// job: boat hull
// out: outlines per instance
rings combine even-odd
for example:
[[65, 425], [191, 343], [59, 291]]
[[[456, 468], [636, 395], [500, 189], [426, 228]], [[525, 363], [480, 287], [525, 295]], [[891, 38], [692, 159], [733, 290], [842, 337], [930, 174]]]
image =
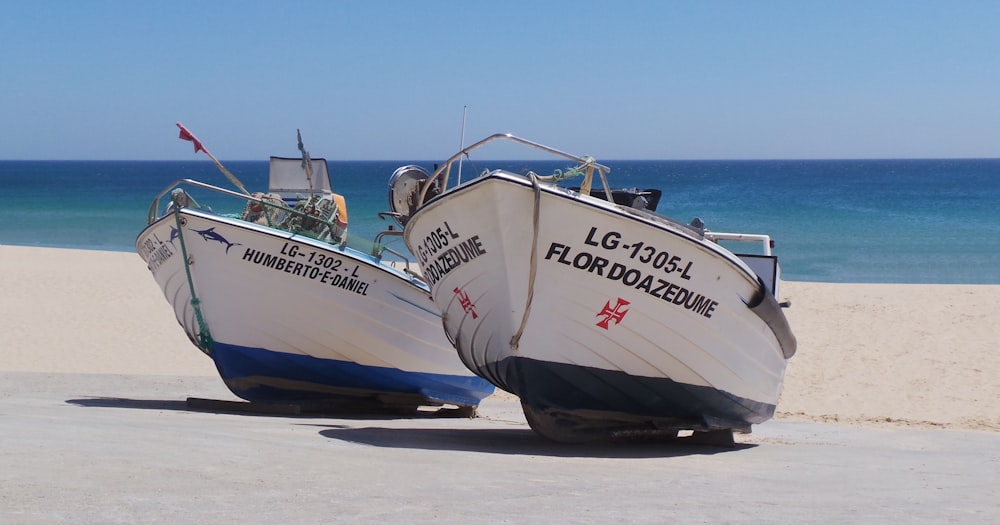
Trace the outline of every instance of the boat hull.
[[192, 342], [212, 358], [222, 379], [235, 395], [254, 402], [282, 402], [374, 400], [388, 404], [476, 406], [494, 387], [470, 372], [456, 359], [453, 347], [441, 331], [441, 320], [424, 283], [363, 253], [243, 221], [185, 208], [154, 221], [137, 237], [137, 249], [174, 310], [176, 318]]
[[464, 184], [427, 203], [408, 220], [405, 237], [431, 287], [432, 297], [443, 313], [445, 329], [468, 368], [503, 389], [519, 396], [529, 421], [538, 433], [561, 440], [561, 429], [574, 428], [696, 430], [744, 429], [773, 417], [787, 361], [781, 344], [795, 338], [774, 328], [785, 320], [777, 304], [753, 271], [736, 256], [678, 223], [550, 186], [537, 186], [538, 215], [535, 219], [536, 188], [524, 177], [496, 172]]

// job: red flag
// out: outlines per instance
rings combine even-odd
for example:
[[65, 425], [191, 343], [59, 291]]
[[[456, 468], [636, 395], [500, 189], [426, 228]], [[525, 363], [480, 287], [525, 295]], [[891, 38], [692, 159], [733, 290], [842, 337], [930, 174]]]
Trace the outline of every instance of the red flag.
[[175, 123], [180, 130], [179, 138], [185, 140], [193, 142], [196, 153], [200, 151], [205, 151], [207, 154], [207, 151], [198, 139], [181, 124], [180, 122]]

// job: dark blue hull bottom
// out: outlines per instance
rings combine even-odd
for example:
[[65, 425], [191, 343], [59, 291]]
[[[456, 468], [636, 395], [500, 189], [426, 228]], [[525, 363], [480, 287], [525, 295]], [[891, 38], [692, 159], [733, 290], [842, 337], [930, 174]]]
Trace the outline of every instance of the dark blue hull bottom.
[[543, 436], [559, 441], [575, 441], [589, 433], [610, 433], [632, 431], [679, 431], [748, 430], [751, 425], [771, 419], [775, 410], [775, 405], [743, 398], [712, 388], [675, 382], [669, 379], [632, 376], [623, 372], [542, 361], [520, 357], [509, 357], [480, 372], [486, 377], [499, 378], [498, 386], [520, 397], [527, 418], [533, 429]]
[[452, 404], [462, 406], [478, 406], [479, 402], [494, 391], [494, 386], [479, 377], [408, 372], [390, 368], [366, 366], [351, 362], [330, 360], [225, 344], [216, 342], [213, 346], [211, 354], [220, 375], [229, 389], [239, 397], [252, 402], [313, 403], [335, 403], [349, 401], [374, 401], [389, 405], [429, 405]]

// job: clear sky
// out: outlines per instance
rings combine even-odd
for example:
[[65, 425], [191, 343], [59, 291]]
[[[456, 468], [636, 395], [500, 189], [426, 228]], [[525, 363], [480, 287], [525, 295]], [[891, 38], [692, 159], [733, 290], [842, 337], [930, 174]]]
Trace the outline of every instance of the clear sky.
[[468, 106], [466, 144], [495, 132], [509, 132], [574, 153], [605, 159], [728, 159], [1000, 157], [1000, 1], [844, 1], [412, 0], [405, 1], [99, 0], [0, 0], [0, 159], [195, 159], [192, 146], [177, 139], [176, 121], [182, 121], [221, 160], [264, 160], [270, 155], [295, 155], [295, 131], [300, 128], [311, 155], [336, 160], [437, 160], [451, 155], [460, 147], [463, 107]]

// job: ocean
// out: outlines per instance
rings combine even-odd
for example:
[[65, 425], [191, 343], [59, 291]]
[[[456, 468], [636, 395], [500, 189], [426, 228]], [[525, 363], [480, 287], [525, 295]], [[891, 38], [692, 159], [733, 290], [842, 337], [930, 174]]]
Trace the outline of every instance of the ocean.
[[[684, 223], [699, 216], [712, 231], [771, 234], [785, 280], [824, 282], [975, 284], [1000, 284], [1000, 159], [959, 159], [949, 160], [628, 161], [601, 161], [613, 169], [608, 180], [613, 187], [659, 188], [664, 191], [657, 211]], [[132, 252], [154, 196], [177, 179], [189, 178], [235, 190], [209, 160], [184, 161], [0, 161], [0, 244]], [[387, 211], [387, 181], [396, 168], [407, 163], [432, 168], [434, 162], [329, 161], [334, 190], [347, 198], [351, 235], [370, 238], [394, 222], [378, 218], [378, 212]], [[251, 191], [264, 191], [267, 185], [268, 161], [222, 162]], [[527, 166], [544, 175], [544, 169], [565, 168], [559, 162], [506, 162], [500, 163], [518, 171]], [[462, 177], [466, 180], [475, 175], [477, 166], [467, 160]], [[392, 249], [406, 250], [400, 237], [388, 242]]]

